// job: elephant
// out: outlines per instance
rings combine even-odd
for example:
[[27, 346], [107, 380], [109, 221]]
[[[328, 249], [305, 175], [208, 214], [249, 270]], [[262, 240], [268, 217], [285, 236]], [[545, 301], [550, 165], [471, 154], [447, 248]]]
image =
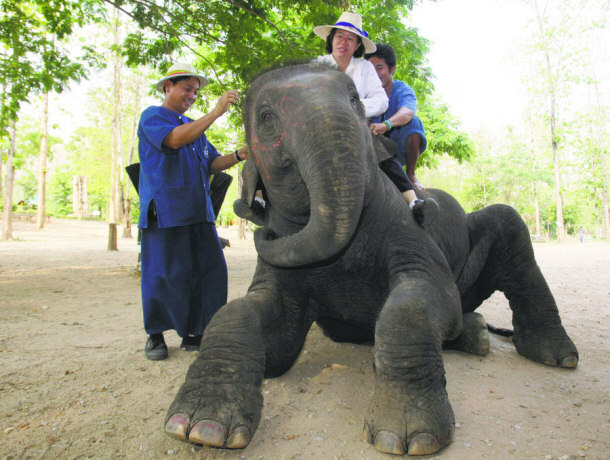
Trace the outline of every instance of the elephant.
[[502, 291], [510, 302], [514, 333], [513, 341], [518, 353], [536, 362], [573, 370], [578, 364], [578, 351], [562, 325], [556, 302], [536, 262], [528, 230], [518, 213], [507, 205], [493, 205], [467, 215], [455, 199], [440, 189], [417, 193], [438, 202], [438, 215], [418, 224], [399, 192], [377, 165], [385, 155], [372, 138], [354, 82], [346, 74], [317, 64], [301, 64], [268, 70], [251, 83], [244, 102], [244, 127], [251, 154], [243, 168], [243, 196], [251, 207], [257, 188], [264, 191], [266, 206], [264, 224], [253, 236], [258, 256], [255, 274], [245, 297], [230, 301], [217, 312], [204, 333], [201, 347], [167, 413], [164, 425], [165, 433], [188, 442], [223, 448], [244, 448], [250, 443], [261, 418], [263, 400], [261, 389], [262, 379], [280, 376], [293, 366], [315, 321], [330, 340], [372, 344], [375, 384], [364, 422], [364, 439], [379, 451], [394, 454], [429, 455], [451, 444], [455, 428], [454, 413], [447, 394], [442, 349], [450, 348], [484, 356], [489, 350], [489, 337], [484, 318], [474, 310], [495, 291]]

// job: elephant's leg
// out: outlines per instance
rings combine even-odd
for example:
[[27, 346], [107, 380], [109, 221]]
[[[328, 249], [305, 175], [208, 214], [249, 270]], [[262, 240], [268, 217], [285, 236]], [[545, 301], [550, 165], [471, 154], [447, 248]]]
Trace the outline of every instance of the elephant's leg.
[[278, 375], [289, 369], [302, 348], [309, 326], [298, 309], [293, 308], [294, 315], [287, 321], [285, 301], [267, 291], [259, 290], [226, 305], [215, 315], [205, 331], [199, 355], [189, 368], [184, 382], [168, 411], [165, 423], [165, 431], [172, 436], [194, 443], [217, 447], [243, 448], [248, 445], [259, 423], [263, 401], [260, 387], [264, 377]]
[[402, 282], [392, 290], [379, 316], [376, 328], [374, 353], [375, 371], [375, 391], [364, 426], [364, 439], [383, 452], [395, 454], [428, 455], [436, 452], [452, 442], [454, 433], [454, 414], [448, 398], [441, 349], [443, 340], [455, 338], [460, 329], [461, 316], [458, 291], [451, 282], [432, 284], [432, 280], [413, 278]]
[[490, 343], [489, 334], [486, 322], [481, 314], [474, 312], [469, 313], [464, 313], [462, 319], [462, 332], [456, 339], [448, 341], [443, 344], [443, 348], [460, 351], [476, 355], [483, 356], [487, 355], [490, 350]]
[[[473, 310], [481, 302], [496, 290], [502, 291], [508, 299], [513, 314], [514, 342], [517, 352], [527, 358], [540, 363], [568, 368], [576, 368], [578, 361], [578, 352], [562, 325], [555, 300], [536, 262], [528, 230], [518, 213], [508, 206], [496, 205], [468, 215], [469, 230], [473, 246], [470, 258], [476, 253], [478, 270], [476, 277], [462, 295], [464, 311]], [[465, 275], [472, 277], [472, 272]]]

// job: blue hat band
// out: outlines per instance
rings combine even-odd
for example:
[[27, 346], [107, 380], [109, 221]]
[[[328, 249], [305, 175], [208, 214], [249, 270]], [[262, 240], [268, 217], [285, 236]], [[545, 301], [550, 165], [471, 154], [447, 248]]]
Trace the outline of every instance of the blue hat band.
[[368, 37], [368, 33], [365, 31], [358, 28], [352, 24], [348, 22], [338, 22], [334, 25], [337, 26], [349, 27], [352, 28], [359, 32], [363, 37]]

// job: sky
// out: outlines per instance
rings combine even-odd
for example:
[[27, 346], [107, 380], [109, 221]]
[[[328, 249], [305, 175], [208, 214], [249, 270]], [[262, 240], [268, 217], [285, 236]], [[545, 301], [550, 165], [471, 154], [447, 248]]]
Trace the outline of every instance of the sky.
[[523, 36], [528, 14], [524, 14], [522, 4], [516, 0], [440, 0], [433, 2], [427, 0], [416, 6], [410, 15], [408, 25], [417, 28], [420, 35], [430, 40], [429, 65], [434, 75], [435, 92], [450, 108], [451, 114], [462, 122], [462, 128], [469, 132], [483, 128], [494, 130], [515, 124], [515, 120], [520, 120], [525, 105], [522, 87], [522, 76], [515, 61], [516, 51]]

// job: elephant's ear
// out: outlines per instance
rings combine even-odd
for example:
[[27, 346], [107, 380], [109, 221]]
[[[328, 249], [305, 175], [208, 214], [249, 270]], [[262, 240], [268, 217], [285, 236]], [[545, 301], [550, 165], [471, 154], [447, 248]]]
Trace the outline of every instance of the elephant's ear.
[[372, 135], [374, 148], [376, 153], [378, 163], [388, 159], [396, 156], [397, 147], [394, 141], [382, 135]]
[[241, 198], [247, 203], [250, 208], [252, 205], [260, 178], [258, 172], [252, 159], [248, 158], [245, 162], [241, 173], [242, 175], [242, 193]]

